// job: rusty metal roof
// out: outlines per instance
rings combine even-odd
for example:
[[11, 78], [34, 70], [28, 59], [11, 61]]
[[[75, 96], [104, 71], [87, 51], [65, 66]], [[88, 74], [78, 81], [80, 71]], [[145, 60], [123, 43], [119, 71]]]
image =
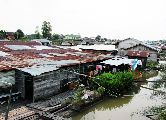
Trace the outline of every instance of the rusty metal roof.
[[34, 41], [24, 41], [26, 42], [20, 41], [0, 41], [0, 45], [25, 45], [29, 46], [34, 45], [41, 45], [41, 43]]
[[[3, 44], [0, 43], [1, 46], [5, 48], [6, 47], [10, 49], [6, 50], [8, 51], [0, 50], [0, 71], [5, 70], [15, 69], [19, 69], [29, 73], [33, 75], [32, 73], [34, 69], [34, 71], [39, 71], [34, 75], [38, 75], [43, 73], [46, 72], [58, 69], [62, 66], [67, 66], [71, 65], [76, 64], [91, 62], [99, 60], [104, 60], [109, 58], [111, 56], [107, 55], [102, 55], [99, 53], [94, 54], [71, 49], [70, 48], [66, 49], [61, 48], [57, 46], [51, 47], [44, 46], [40, 45], [33, 45], [32, 42], [28, 43], [29, 42], [24, 43], [20, 42], [9, 42], [9, 44], [4, 44], [4, 41]], [[19, 49], [18, 47], [19, 45]], [[46, 69], [47, 67], [47, 71]]]
[[149, 56], [149, 52], [145, 51], [128, 51], [127, 54], [127, 56], [138, 57], [148, 57]]

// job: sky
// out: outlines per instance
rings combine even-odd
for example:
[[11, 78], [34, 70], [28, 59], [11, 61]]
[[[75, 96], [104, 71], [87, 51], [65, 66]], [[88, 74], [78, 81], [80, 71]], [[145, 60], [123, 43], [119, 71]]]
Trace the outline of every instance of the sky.
[[141, 40], [155, 40], [166, 39], [166, 13], [165, 15], [166, 7], [166, 0], [0, 0], [0, 29], [3, 29], [7, 31], [15, 31], [20, 28], [25, 34], [30, 34], [35, 32], [37, 25], [40, 29], [43, 21], [49, 21], [52, 26], [52, 33], [63, 34], [79, 34], [83, 37], [86, 36], [90, 37], [94, 37], [100, 35], [107, 38], [114, 39], [124, 39], [130, 37], [135, 38]]

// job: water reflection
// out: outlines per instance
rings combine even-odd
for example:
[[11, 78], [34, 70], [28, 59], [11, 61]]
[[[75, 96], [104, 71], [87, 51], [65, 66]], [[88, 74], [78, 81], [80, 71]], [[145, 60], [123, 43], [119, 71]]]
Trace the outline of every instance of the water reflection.
[[[111, 99], [107, 99], [100, 103], [84, 111], [79, 113], [71, 118], [74, 120], [142, 120], [151, 120], [144, 115], [141, 113], [146, 109], [148, 109], [153, 106], [158, 106], [162, 105], [165, 100], [163, 98], [161, 94], [156, 94], [156, 91], [155, 91], [140, 87], [141, 86], [143, 86], [149, 88], [161, 88], [162, 84], [158, 85], [157, 83], [153, 82], [144, 82], [140, 83], [137, 83], [137, 89], [136, 87], [134, 92], [132, 92], [132, 95], [134, 96], [128, 96], [119, 98]], [[153, 71], [144, 76], [144, 80], [151, 81], [157, 81], [161, 79], [161, 72]]]
[[[73, 116], [73, 120], [81, 120], [79, 119], [84, 120], [102, 120], [98, 118], [102, 117], [104, 118], [104, 116], [110, 113], [109, 112], [109, 111], [114, 110], [116, 110], [116, 108], [120, 108], [124, 106], [126, 105], [124, 104], [128, 104], [132, 98], [132, 96], [128, 96], [128, 97], [117, 98], [111, 99], [107, 99], [96, 105], [87, 110], [80, 113], [74, 117]], [[97, 116], [100, 115], [101, 115], [102, 113], [102, 116]]]

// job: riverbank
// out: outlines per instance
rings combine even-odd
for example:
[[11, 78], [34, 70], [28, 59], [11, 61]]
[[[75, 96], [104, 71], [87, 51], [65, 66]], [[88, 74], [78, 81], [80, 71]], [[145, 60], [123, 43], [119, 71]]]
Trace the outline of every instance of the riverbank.
[[[104, 118], [105, 118], [105, 120], [111, 119], [112, 120], [116, 120], [120, 119], [127, 120], [141, 120], [139, 119], [146, 120], [152, 120], [145, 115], [148, 115], [143, 112], [146, 110], [148, 110], [153, 107], [158, 107], [164, 104], [165, 101], [164, 94], [160, 94], [156, 91], [152, 90], [150, 90], [139, 86], [149, 87], [154, 89], [156, 82], [154, 85], [154, 82], [138, 82], [140, 83], [136, 83], [138, 87], [138, 89], [134, 91], [127, 95], [117, 98], [109, 98], [105, 99], [101, 102], [85, 110], [78, 113], [71, 117], [72, 120], [79, 120], [83, 119], [86, 120], [91, 119], [100, 120]], [[151, 78], [149, 74], [148, 73], [147, 77], [148, 78], [144, 77], [144, 81], [159, 80], [160, 80], [161, 72], [157, 72], [157, 75], [151, 74], [152, 75]]]
[[[157, 71], [151, 71], [153, 70], [143, 73], [142, 82], [140, 82], [134, 83], [135, 87], [131, 89], [131, 91], [123, 93], [125, 94], [119, 97], [115, 96], [110, 98], [111, 97], [104, 97], [102, 96], [97, 99], [93, 101], [88, 103], [87, 99], [86, 102], [88, 104], [83, 104], [79, 109], [77, 105], [74, 107], [77, 109], [73, 109], [73, 106], [70, 101], [72, 96], [74, 95], [75, 91], [68, 91], [64, 93], [59, 94], [49, 99], [44, 101], [40, 101], [36, 103], [27, 105], [26, 107], [31, 108], [35, 111], [35, 115], [41, 113], [40, 111], [44, 111], [42, 113], [44, 117], [50, 118], [50, 120], [52, 120], [51, 116], [58, 117], [58, 115], [62, 119], [78, 120], [82, 119], [86, 120], [91, 119], [99, 120], [102, 119], [101, 116], [105, 117], [105, 120], [109, 119], [114, 120], [120, 119], [129, 120], [138, 120], [142, 119], [145, 120], [149, 120], [151, 119], [147, 116], [150, 114], [146, 113], [147, 114], [143, 113], [143, 111], [148, 110], [153, 107], [160, 107], [164, 102], [166, 98], [166, 97], [164, 98], [165, 94], [160, 94], [162, 93], [158, 91], [165, 89], [165, 86], [162, 86], [162, 82], [161, 79], [163, 72]], [[82, 93], [90, 94], [89, 93], [92, 95], [95, 93], [88, 89]], [[121, 116], [118, 115], [121, 114]], [[149, 82], [152, 81], [154, 82]]]

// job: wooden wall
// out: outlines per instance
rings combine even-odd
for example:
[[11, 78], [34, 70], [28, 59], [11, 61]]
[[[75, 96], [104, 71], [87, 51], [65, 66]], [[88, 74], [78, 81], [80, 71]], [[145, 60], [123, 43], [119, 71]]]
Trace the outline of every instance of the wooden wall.
[[74, 72], [67, 72], [67, 70], [70, 71], [74, 70], [76, 68], [71, 69], [71, 67], [69, 68], [62, 68], [58, 70], [42, 74], [42, 75], [37, 76], [33, 77], [34, 81], [33, 85], [34, 91], [33, 99], [36, 100], [40, 99], [44, 99], [51, 96], [56, 94], [60, 92], [61, 90], [61, 82], [65, 79], [74, 79], [78, 77]]
[[[16, 81], [19, 92], [21, 92], [21, 97], [25, 99], [30, 98], [34, 99], [33, 100], [33, 101], [37, 101], [41, 99], [45, 99], [51, 96], [59, 93], [62, 91], [61, 86], [62, 82], [67, 79], [68, 82], [76, 80], [80, 80], [79, 75], [74, 73], [75, 72], [86, 74], [87, 69], [86, 71], [88, 65], [92, 65], [94, 63], [88, 63], [86, 64], [78, 65], [66, 67], [63, 67], [58, 70], [49, 72], [48, 73], [44, 73], [40, 75], [36, 76], [31, 76], [30, 74], [17, 70], [16, 71]], [[25, 95], [32, 95], [32, 97], [28, 96], [28, 97]], [[29, 92], [32, 92], [32, 94], [27, 93]], [[32, 89], [31, 87], [32, 84]], [[28, 88], [29, 86], [29, 90]]]

